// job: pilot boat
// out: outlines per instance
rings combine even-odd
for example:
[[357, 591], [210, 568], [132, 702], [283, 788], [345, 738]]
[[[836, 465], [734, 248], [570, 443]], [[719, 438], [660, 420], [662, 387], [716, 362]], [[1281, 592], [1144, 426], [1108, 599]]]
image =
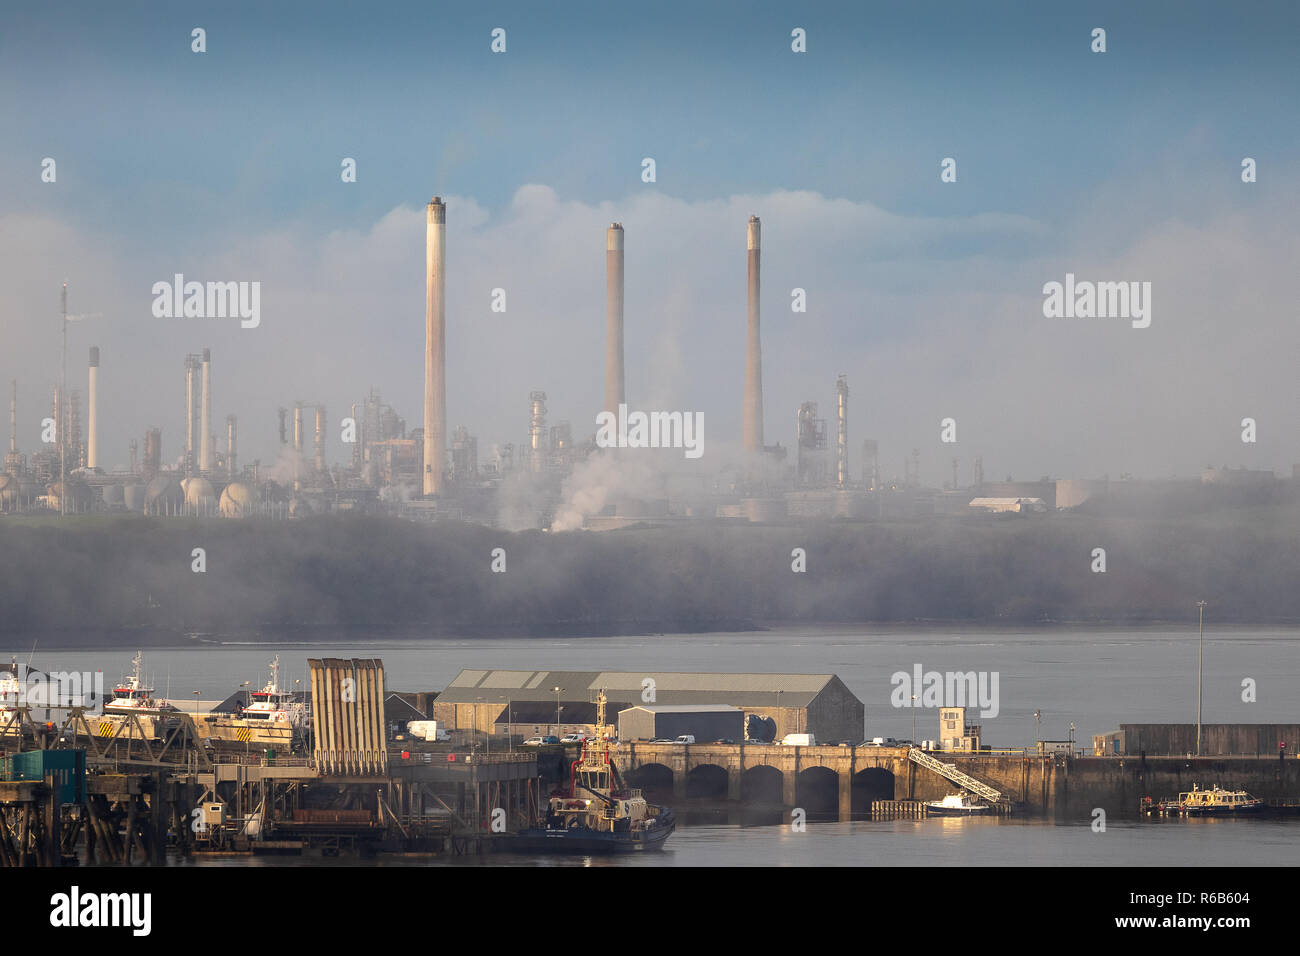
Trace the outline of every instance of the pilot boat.
[[950, 816], [963, 816], [985, 814], [991, 812], [992, 807], [969, 793], [962, 792], [947, 795], [942, 800], [930, 801], [925, 803], [927, 815]]
[[246, 748], [277, 749], [287, 752], [291, 750], [296, 738], [304, 733], [309, 723], [306, 706], [294, 693], [280, 689], [279, 681], [279, 659], [278, 654], [270, 664], [270, 679], [260, 690], [250, 693], [250, 703], [237, 714], [211, 714], [197, 721], [200, 736], [221, 745], [241, 745]]
[[88, 718], [93, 733], [100, 737], [134, 737], [142, 733], [144, 737], [158, 739], [175, 726], [180, 713], [178, 709], [164, 699], [156, 698], [154, 688], [147, 685], [143, 670], [143, 655], [139, 649], [132, 661], [132, 670], [113, 690], [113, 696], [104, 706], [101, 716]]
[[614, 762], [613, 728], [605, 724], [607, 697], [602, 689], [598, 696], [596, 732], [584, 742], [580, 757], [571, 765], [568, 786], [551, 794], [542, 825], [524, 830], [514, 840], [514, 849], [526, 852], [621, 853], [661, 849], [676, 824], [671, 808], [648, 804], [640, 790], [628, 787]]
[[1259, 812], [1265, 809], [1266, 803], [1262, 800], [1254, 797], [1244, 790], [1230, 791], [1221, 789], [1217, 785], [1210, 789], [1201, 789], [1194, 784], [1193, 791], [1179, 794], [1176, 808], [1168, 807], [1167, 812], [1191, 816], [1205, 816], [1247, 814]]

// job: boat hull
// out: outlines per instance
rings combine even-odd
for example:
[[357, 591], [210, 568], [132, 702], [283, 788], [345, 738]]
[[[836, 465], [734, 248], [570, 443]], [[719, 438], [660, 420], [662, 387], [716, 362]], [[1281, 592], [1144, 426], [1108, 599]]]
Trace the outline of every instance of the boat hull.
[[935, 806], [926, 804], [926, 812], [928, 816], [978, 816], [989, 815], [992, 811], [992, 807], [970, 807], [960, 808]]
[[654, 826], [633, 831], [607, 832], [596, 831], [584, 826], [563, 829], [531, 828], [520, 832], [512, 843], [511, 849], [520, 852], [599, 854], [614, 854], [659, 851], [676, 827], [671, 811], [664, 810]]

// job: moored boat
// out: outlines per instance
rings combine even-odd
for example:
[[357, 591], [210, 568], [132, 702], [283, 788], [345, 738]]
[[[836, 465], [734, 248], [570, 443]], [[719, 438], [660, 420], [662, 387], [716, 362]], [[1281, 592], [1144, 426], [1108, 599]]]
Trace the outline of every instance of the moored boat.
[[946, 795], [942, 800], [929, 801], [925, 803], [927, 815], [950, 816], [964, 816], [986, 814], [992, 812], [992, 807], [971, 794], [963, 792]]
[[1192, 791], [1180, 793], [1176, 800], [1167, 800], [1153, 805], [1148, 798], [1143, 801], [1142, 811], [1149, 814], [1173, 816], [1231, 816], [1261, 813], [1267, 809], [1266, 802], [1253, 796], [1244, 790], [1226, 791], [1217, 785], [1208, 789], [1201, 789], [1195, 783]]
[[307, 707], [294, 693], [281, 689], [279, 681], [279, 659], [278, 654], [271, 663], [269, 680], [261, 689], [250, 694], [250, 703], [236, 714], [210, 714], [198, 719], [197, 723], [199, 736], [220, 746], [233, 744], [248, 748], [272, 749], [289, 752], [310, 726]]
[[512, 848], [524, 852], [622, 853], [661, 849], [676, 825], [671, 808], [648, 804], [640, 790], [627, 786], [617, 768], [613, 755], [617, 745], [612, 742], [612, 728], [605, 724], [606, 698], [603, 690], [598, 695], [595, 734], [584, 741], [581, 756], [571, 765], [568, 785], [550, 796], [542, 825], [524, 830], [514, 839]]

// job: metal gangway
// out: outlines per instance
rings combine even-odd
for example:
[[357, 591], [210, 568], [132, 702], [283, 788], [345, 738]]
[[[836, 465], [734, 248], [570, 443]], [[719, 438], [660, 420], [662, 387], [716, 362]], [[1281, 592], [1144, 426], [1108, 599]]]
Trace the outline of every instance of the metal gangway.
[[1009, 798], [999, 791], [973, 777], [958, 770], [954, 764], [944, 763], [915, 747], [909, 749], [908, 756], [911, 761], [937, 773], [964, 788], [971, 791], [984, 798], [998, 804], [1009, 803]]

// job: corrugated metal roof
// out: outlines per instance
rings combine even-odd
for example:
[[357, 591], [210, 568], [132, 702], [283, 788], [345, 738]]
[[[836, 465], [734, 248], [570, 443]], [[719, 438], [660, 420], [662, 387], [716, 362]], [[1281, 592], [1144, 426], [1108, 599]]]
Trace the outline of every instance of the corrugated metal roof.
[[646, 678], [654, 680], [655, 704], [695, 706], [705, 704], [719, 705], [805, 707], [835, 678], [830, 674], [654, 672], [516, 671], [463, 670], [438, 697], [438, 703], [476, 703], [480, 700], [555, 701], [558, 695], [560, 701], [592, 701], [602, 687], [612, 697], [641, 698]]
[[642, 710], [653, 713], [683, 713], [706, 712], [731, 712], [741, 709], [731, 705], [719, 704], [720, 705], [703, 704], [655, 705], [635, 705], [619, 711], [620, 715], [629, 710]]

